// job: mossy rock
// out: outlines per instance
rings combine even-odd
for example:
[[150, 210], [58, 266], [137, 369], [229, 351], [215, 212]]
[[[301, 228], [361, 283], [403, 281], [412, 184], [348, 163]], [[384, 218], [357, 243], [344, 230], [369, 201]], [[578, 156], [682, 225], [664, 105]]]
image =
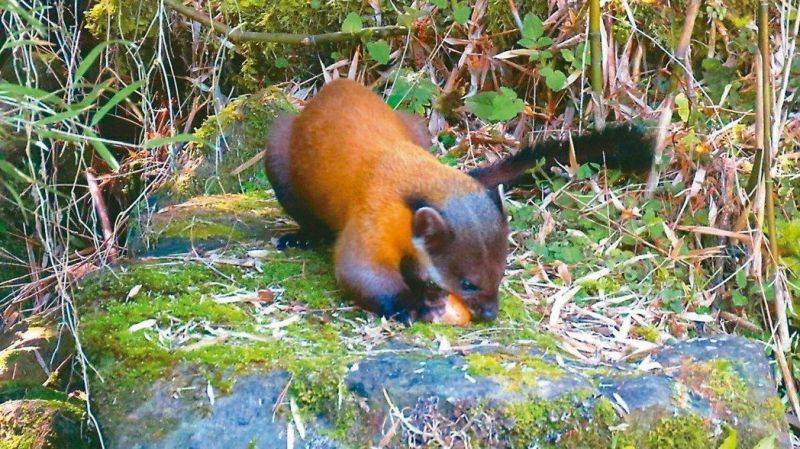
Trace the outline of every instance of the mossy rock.
[[[739, 430], [741, 448], [749, 448], [762, 438], [776, 435], [779, 448], [788, 441], [787, 427], [763, 346], [731, 335], [672, 344], [651, 355], [655, 369], [644, 373], [627, 363], [598, 370], [560, 352], [558, 338], [539, 329], [539, 317], [511, 295], [503, 296], [498, 321], [473, 324], [466, 328], [420, 323], [407, 327], [360, 311], [342, 298], [333, 277], [330, 248], [283, 252], [274, 251], [268, 237], [293, 225], [280, 214], [270, 192], [202, 196], [164, 209], [152, 216], [153, 244], [140, 253], [141, 257], [87, 278], [76, 292], [84, 349], [98, 374], [93, 380], [95, 406], [110, 448], [225, 447], [284, 448], [292, 433], [298, 446], [331, 448], [368, 447], [384, 441], [386, 447], [437, 446], [437, 438], [457, 445], [468, 439], [474, 447], [602, 448], [631, 446], [644, 449], [717, 447], [728, 428]], [[175, 245], [164, 232], [171, 229], [191, 244]], [[172, 224], [191, 219], [204, 225], [199, 229]]]
[[83, 434], [84, 411], [79, 407], [66, 401], [37, 399], [13, 400], [0, 403], [0, 449], [86, 449], [100, 447], [92, 436]]
[[187, 159], [181, 162], [181, 168], [157, 197], [172, 203], [199, 195], [222, 193], [240, 193], [269, 187], [263, 169], [263, 162], [251, 159], [265, 150], [268, 133], [273, 120], [280, 114], [290, 114], [296, 112], [286, 96], [278, 88], [267, 88], [252, 94], [240, 97], [232, 101], [216, 115], [209, 117], [195, 132], [195, 136], [204, 142], [189, 149]]
[[59, 376], [63, 374], [58, 369], [73, 351], [73, 343], [72, 336], [62, 330], [56, 323], [31, 319], [15, 323], [0, 334], [0, 378], [0, 382], [11, 381], [23, 381], [30, 384], [40, 385], [44, 383], [59, 385]]

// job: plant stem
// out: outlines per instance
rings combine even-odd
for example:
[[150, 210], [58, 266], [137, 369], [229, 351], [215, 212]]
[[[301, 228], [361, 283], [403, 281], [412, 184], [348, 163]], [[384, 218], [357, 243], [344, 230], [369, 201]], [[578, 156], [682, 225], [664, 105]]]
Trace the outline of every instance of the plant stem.
[[368, 27], [354, 33], [341, 32], [335, 32], [311, 35], [288, 33], [254, 32], [236, 29], [213, 20], [202, 12], [184, 5], [178, 0], [164, 0], [165, 6], [186, 17], [208, 26], [234, 43], [247, 42], [265, 42], [312, 46], [334, 42], [354, 40], [364, 37], [385, 37], [404, 34], [408, 33], [408, 28], [401, 26]]
[[602, 56], [600, 26], [600, 0], [589, 0], [589, 32], [591, 63], [591, 84], [593, 93], [599, 96], [602, 95], [603, 86], [602, 71]]
[[645, 188], [645, 197], [651, 199], [660, 178], [661, 161], [666, 143], [667, 132], [666, 127], [671, 119], [675, 96], [680, 84], [677, 79], [682, 75], [686, 81], [687, 86], [691, 86], [691, 68], [688, 53], [693, 28], [700, 8], [701, 0], [692, 0], [687, 6], [686, 16], [675, 53], [675, 59], [685, 66], [686, 70], [678, 63], [675, 68], [676, 74], [669, 92], [661, 105], [661, 113], [659, 123], [659, 131], [655, 142], [653, 162]]

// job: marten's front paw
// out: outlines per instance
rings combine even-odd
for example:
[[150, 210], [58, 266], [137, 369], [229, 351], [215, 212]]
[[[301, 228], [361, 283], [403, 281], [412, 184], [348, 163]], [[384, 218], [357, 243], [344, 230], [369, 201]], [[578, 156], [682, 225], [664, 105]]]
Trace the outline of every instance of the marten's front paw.
[[307, 235], [300, 233], [288, 233], [279, 237], [275, 245], [277, 250], [282, 251], [290, 248], [299, 249], [308, 249], [312, 244], [312, 242]]

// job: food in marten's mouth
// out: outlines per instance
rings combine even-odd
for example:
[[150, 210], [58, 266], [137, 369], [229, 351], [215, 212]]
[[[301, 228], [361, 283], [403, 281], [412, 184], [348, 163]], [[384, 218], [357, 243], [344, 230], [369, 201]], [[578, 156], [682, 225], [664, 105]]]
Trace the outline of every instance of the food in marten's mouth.
[[444, 306], [443, 311], [439, 316], [434, 319], [434, 322], [451, 325], [464, 326], [470, 322], [471, 318], [471, 314], [468, 308], [464, 304], [462, 299], [458, 296], [452, 293], [447, 296], [447, 301]]

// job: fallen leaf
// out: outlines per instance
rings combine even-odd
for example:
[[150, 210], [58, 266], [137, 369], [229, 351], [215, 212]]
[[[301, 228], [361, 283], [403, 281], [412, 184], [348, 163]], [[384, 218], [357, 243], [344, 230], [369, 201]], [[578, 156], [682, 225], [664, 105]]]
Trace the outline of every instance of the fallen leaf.
[[129, 327], [128, 331], [132, 333], [153, 327], [157, 321], [154, 319], [148, 319], [141, 322], [134, 324]]

